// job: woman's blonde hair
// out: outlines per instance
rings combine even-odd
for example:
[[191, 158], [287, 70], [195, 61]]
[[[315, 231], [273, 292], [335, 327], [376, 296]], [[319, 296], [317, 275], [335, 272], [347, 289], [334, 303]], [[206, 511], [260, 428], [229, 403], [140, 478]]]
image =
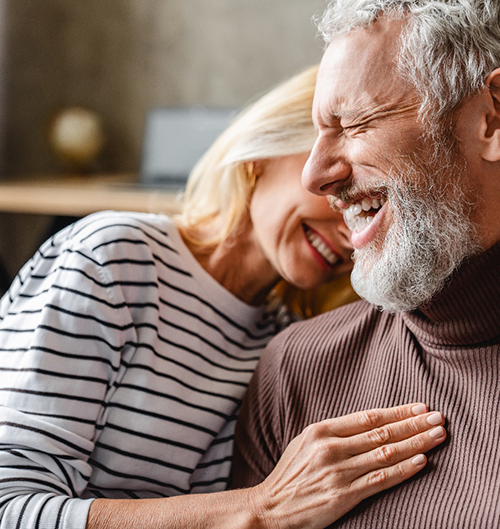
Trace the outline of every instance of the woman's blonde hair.
[[[182, 203], [181, 213], [173, 220], [184, 229], [185, 235], [195, 243], [204, 246], [211, 246], [227, 239], [238, 227], [247, 209], [252, 187], [246, 166], [247, 162], [309, 152], [314, 144], [316, 133], [311, 117], [313, 96], [318, 66], [314, 66], [293, 77], [275, 88], [252, 104], [240, 114], [198, 162], [189, 177]], [[201, 240], [196, 229], [216, 219], [216, 228], [209, 240]]]
[[[183, 231], [183, 236], [202, 248], [208, 248], [224, 241], [237, 230], [247, 211], [252, 191], [252, 183], [245, 164], [249, 162], [309, 152], [313, 147], [317, 134], [312, 122], [312, 105], [318, 66], [313, 66], [278, 86], [245, 109], [217, 140], [196, 165], [188, 180], [181, 213], [174, 219]], [[335, 279], [330, 283], [312, 291], [306, 292], [281, 281], [271, 294], [284, 302], [293, 312], [303, 317], [309, 317], [357, 299], [347, 275]], [[215, 220], [219, 221], [211, 226], [209, 239], [199, 234], [205, 231], [199, 229]]]

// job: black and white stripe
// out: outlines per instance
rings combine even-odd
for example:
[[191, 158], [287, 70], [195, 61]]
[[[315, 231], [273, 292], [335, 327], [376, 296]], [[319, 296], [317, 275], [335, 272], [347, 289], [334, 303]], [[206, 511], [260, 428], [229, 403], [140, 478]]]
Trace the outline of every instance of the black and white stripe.
[[229, 478], [236, 412], [262, 349], [277, 330], [274, 316], [244, 304], [216, 283], [198, 264], [167, 217], [141, 214], [108, 212], [91, 216], [62, 231], [44, 244], [20, 273], [0, 305], [0, 528], [84, 528], [90, 499], [97, 497], [122, 498], [160, 497], [185, 493], [224, 490]]

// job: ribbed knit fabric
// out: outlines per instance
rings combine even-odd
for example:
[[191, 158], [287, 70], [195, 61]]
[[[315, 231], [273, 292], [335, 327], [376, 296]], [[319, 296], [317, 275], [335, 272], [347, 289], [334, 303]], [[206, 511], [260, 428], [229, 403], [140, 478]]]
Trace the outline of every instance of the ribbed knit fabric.
[[392, 315], [377, 311], [365, 302], [358, 302], [305, 322], [295, 324], [272, 341], [265, 352], [247, 393], [237, 428], [235, 459], [233, 465], [233, 487], [240, 487], [257, 483], [270, 473], [289, 442], [310, 423], [374, 407], [386, 407], [420, 401], [446, 415], [448, 436], [445, 444], [429, 453], [429, 462], [425, 470], [403, 484], [363, 502], [333, 526], [345, 528], [409, 528], [436, 529], [451, 528], [490, 529], [500, 526], [500, 386], [499, 382], [500, 324], [500, 243], [466, 264], [427, 308], [417, 312]]

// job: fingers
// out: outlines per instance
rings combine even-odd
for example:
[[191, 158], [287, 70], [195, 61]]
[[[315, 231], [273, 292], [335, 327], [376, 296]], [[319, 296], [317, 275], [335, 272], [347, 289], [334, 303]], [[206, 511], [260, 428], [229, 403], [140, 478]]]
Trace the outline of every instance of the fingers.
[[351, 489], [353, 493], [359, 495], [360, 501], [389, 488], [399, 484], [408, 479], [424, 468], [428, 460], [422, 453], [402, 461], [392, 466], [374, 471], [364, 475], [352, 482]]
[[363, 433], [388, 424], [407, 419], [426, 412], [428, 407], [421, 403], [415, 403], [391, 408], [381, 408], [358, 412], [338, 418], [328, 420], [323, 422], [331, 429], [331, 435], [338, 437], [348, 437]]
[[387, 444], [404, 440], [435, 427], [443, 425], [445, 420], [442, 414], [438, 412], [430, 412], [397, 422], [391, 423], [357, 435], [350, 438], [348, 447], [346, 447], [347, 451], [350, 455], [354, 455], [364, 453]]
[[434, 448], [445, 440], [446, 436], [446, 431], [443, 426], [434, 426], [421, 433], [401, 441], [383, 445], [366, 453], [355, 456], [348, 460], [348, 464], [351, 471], [354, 476], [361, 476], [361, 475], [380, 471], [391, 467], [401, 471], [400, 463], [407, 460], [412, 460], [416, 457]]
[[359, 477], [351, 482], [351, 490], [363, 499], [399, 484], [408, 479], [425, 467], [427, 459], [423, 453], [437, 446], [446, 439], [446, 432], [443, 426], [433, 426], [431, 429], [400, 442], [382, 446], [366, 454], [354, 457], [350, 461], [354, 471]]

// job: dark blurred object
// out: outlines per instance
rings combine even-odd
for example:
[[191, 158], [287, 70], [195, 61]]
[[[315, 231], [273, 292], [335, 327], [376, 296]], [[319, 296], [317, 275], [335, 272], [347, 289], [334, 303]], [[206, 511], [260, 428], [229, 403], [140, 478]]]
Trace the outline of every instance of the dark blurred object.
[[12, 280], [9, 276], [9, 274], [7, 270], [2, 262], [0, 262], [0, 296], [3, 296], [10, 286]]
[[91, 171], [93, 166], [104, 146], [105, 140], [101, 118], [93, 111], [80, 106], [69, 106], [56, 113], [49, 122], [47, 133], [48, 144], [52, 152], [63, 164], [65, 169], [71, 172], [82, 173]]
[[45, 240], [54, 235], [66, 227], [72, 224], [80, 219], [82, 217], [74, 216], [55, 216], [52, 221], [46, 232], [44, 240]]
[[[81, 217], [71, 216], [54, 216], [47, 230], [39, 242], [40, 245], [47, 239], [67, 226], [77, 221]], [[4, 295], [9, 288], [13, 280], [4, 264], [0, 260], [0, 297]]]

